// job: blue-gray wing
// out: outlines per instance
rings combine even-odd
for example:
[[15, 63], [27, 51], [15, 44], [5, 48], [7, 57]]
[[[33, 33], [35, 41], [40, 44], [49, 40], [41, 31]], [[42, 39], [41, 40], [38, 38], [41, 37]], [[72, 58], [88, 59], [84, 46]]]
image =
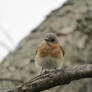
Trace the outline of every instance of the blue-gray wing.
[[63, 54], [64, 57], [65, 53], [64, 50], [62, 46], [60, 46], [61, 50]]

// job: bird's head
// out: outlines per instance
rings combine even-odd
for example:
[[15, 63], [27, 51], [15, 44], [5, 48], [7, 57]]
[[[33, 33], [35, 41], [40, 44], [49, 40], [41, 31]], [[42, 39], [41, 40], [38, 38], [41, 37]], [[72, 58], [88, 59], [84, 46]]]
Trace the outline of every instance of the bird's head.
[[47, 44], [49, 45], [53, 45], [53, 46], [57, 45], [58, 41], [56, 34], [52, 33], [48, 33], [46, 34], [44, 39]]

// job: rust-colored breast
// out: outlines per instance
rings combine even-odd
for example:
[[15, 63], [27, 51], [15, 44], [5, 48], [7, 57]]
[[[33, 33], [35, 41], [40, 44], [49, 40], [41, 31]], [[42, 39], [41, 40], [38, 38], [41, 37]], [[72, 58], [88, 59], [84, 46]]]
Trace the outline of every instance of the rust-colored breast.
[[61, 59], [63, 62], [64, 60], [63, 54], [60, 47], [60, 43], [59, 42], [56, 44], [48, 44], [44, 41], [42, 42], [41, 43], [38, 47], [37, 52], [37, 57], [41, 57], [52, 56], [50, 57]]

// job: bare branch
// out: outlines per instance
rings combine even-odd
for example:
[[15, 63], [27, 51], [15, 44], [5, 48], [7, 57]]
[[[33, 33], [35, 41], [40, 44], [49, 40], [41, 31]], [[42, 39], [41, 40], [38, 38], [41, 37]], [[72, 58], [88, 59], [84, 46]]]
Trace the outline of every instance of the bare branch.
[[40, 77], [38, 76], [40, 78], [35, 77], [38, 78], [34, 81], [30, 81], [23, 84], [16, 88], [11, 90], [1, 91], [0, 92], [39, 92], [53, 87], [61, 85], [68, 84], [72, 81], [81, 79], [86, 78], [92, 78], [92, 64], [85, 64], [87, 65], [82, 65], [74, 66], [73, 68], [69, 68], [61, 70], [57, 70], [47, 73], [41, 75]]
[[15, 40], [14, 39], [3, 26], [0, 26], [0, 33], [1, 31], [12, 44], [14, 47], [15, 43]]
[[7, 45], [4, 43], [0, 41], [0, 45], [8, 51], [12, 52], [11, 51], [11, 48]]

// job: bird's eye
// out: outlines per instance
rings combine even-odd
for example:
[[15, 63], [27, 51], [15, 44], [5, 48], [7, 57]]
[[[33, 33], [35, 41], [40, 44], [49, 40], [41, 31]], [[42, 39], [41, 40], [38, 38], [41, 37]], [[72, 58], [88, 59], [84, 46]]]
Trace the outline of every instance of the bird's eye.
[[49, 40], [52, 42], [53, 42], [56, 40], [54, 39]]

